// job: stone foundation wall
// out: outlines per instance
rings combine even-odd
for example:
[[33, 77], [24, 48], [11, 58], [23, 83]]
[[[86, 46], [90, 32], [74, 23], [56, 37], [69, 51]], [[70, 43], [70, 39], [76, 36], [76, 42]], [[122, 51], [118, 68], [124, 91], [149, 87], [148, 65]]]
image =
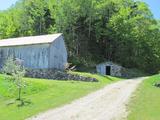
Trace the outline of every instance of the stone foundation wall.
[[111, 67], [111, 76], [121, 77], [122, 76], [121, 71], [122, 67], [117, 65], [110, 65]]
[[29, 69], [31, 70], [27, 70], [26, 75], [27, 77], [38, 78], [50, 79], [57, 80], [72, 80], [79, 81], [94, 82], [98, 82], [98, 80], [94, 78], [86, 77], [75, 74], [73, 74], [63, 71], [56, 70], [50, 69], [39, 69], [33, 70], [35, 69]]

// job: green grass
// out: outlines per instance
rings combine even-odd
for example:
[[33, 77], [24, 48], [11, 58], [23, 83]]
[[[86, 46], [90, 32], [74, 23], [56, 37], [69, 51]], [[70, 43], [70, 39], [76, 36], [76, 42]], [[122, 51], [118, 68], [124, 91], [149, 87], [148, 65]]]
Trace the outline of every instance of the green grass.
[[88, 76], [97, 78], [100, 82], [90, 82], [70, 81], [65, 81], [47, 80], [28, 78], [24, 78], [27, 82], [28, 87], [26, 87], [23, 91], [23, 97], [25, 101], [28, 101], [28, 104], [25, 105], [20, 107], [16, 106], [20, 103], [14, 101], [14, 104], [12, 104], [17, 94], [15, 86], [9, 82], [4, 81], [3, 77], [5, 76], [1, 75], [0, 76], [0, 120], [23, 120], [40, 112], [56, 107], [61, 106], [85, 95], [102, 87], [110, 83], [115, 82], [119, 80], [118, 78], [103, 76], [94, 74], [74, 72], [73, 74], [80, 74], [84, 76]]
[[160, 75], [156, 75], [147, 79], [143, 82], [135, 93], [135, 94], [132, 99], [129, 106], [128, 107], [131, 112], [130, 113], [128, 117], [128, 120], [160, 120], [160, 88], [154, 86], [154, 85], [156, 82], [160, 82]]

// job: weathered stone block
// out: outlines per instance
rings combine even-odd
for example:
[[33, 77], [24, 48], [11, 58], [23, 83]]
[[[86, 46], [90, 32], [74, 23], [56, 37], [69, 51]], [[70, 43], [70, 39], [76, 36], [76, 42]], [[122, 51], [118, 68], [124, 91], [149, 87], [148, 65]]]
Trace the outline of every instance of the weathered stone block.
[[98, 82], [98, 80], [94, 78], [81, 76], [77, 74], [73, 74], [63, 71], [61, 71], [53, 69], [34, 69], [36, 70], [32, 69], [28, 69], [26, 73], [26, 75], [27, 77], [38, 78], [50, 79], [57, 80], [72, 80], [79, 81], [94, 82]]

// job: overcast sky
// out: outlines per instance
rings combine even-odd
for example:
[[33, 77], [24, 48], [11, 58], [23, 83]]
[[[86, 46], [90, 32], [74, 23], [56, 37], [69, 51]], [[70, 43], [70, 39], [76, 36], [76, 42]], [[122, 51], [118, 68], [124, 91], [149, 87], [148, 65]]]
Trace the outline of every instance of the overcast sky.
[[[147, 3], [152, 11], [152, 13], [153, 13], [155, 18], [160, 19], [160, 0], [141, 0]], [[16, 3], [16, 1], [19, 1], [17, 0], [0, 0], [0, 10], [4, 10], [8, 8], [12, 5]]]

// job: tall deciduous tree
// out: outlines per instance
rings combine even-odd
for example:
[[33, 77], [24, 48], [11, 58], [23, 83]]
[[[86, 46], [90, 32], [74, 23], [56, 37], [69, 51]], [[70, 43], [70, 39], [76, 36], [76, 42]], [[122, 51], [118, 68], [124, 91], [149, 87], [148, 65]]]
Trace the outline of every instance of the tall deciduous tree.
[[159, 64], [160, 60], [160, 51], [159, 47], [160, 43], [160, 34], [159, 23], [153, 17], [151, 12], [148, 7], [145, 3], [139, 1], [129, 0], [20, 0], [16, 5], [9, 9], [5, 11], [0, 11], [0, 38], [4, 38], [21, 36], [45, 34], [57, 32], [62, 32], [64, 35], [68, 50], [70, 62], [77, 62], [82, 64], [95, 63], [100, 62], [104, 60], [110, 60], [121, 64], [126, 67], [133, 68], [135, 67], [148, 72], [157, 72], [160, 68]]

